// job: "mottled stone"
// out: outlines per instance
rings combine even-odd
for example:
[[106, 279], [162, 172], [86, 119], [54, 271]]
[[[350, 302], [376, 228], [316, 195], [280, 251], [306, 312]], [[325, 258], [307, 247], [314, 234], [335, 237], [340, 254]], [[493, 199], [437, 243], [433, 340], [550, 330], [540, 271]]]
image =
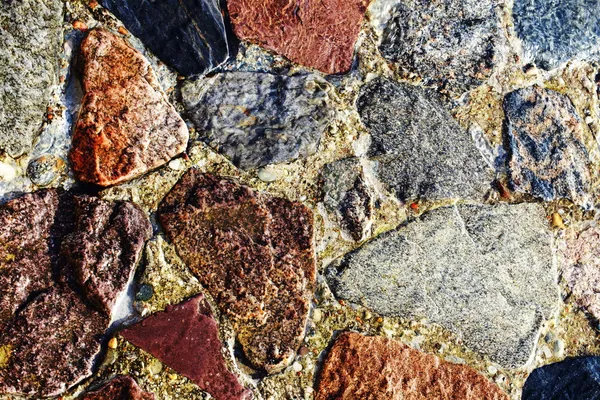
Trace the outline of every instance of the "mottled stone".
[[523, 193], [527, 193], [547, 201], [559, 198], [566, 198], [585, 207], [590, 199], [588, 194], [590, 179], [588, 154], [583, 142], [583, 131], [582, 122], [569, 98], [561, 93], [533, 86], [509, 93], [505, 98], [503, 105], [506, 117], [505, 126], [505, 145], [507, 152], [507, 164], [511, 189]]
[[515, 31], [522, 41], [527, 61], [531, 60], [544, 69], [552, 69], [571, 59], [590, 60], [600, 60], [600, 3], [596, 1], [570, 0], [515, 0], [513, 8], [513, 16], [515, 24]]
[[107, 317], [86, 305], [71, 289], [63, 286], [57, 286], [33, 299], [6, 327], [0, 336], [0, 349], [9, 356], [0, 366], [0, 393], [45, 396], [57, 396], [70, 387], [91, 374], [94, 358], [100, 350], [100, 336], [108, 325]]
[[222, 351], [223, 345], [219, 338], [218, 327], [211, 310], [202, 294], [175, 306], [168, 306], [165, 311], [154, 314], [137, 324], [124, 330], [120, 333], [125, 339], [156, 357], [165, 364], [190, 379], [214, 398], [225, 400], [238, 400], [250, 398], [250, 391], [243, 387], [236, 376], [228, 370]]
[[184, 151], [187, 144], [188, 134], [186, 125], [164, 94], [148, 61], [123, 39], [105, 30], [97, 29], [91, 31], [81, 44], [81, 53], [84, 64], [83, 86], [84, 92], [81, 108], [74, 132], [70, 159], [77, 178], [82, 181], [107, 186], [122, 182], [141, 175], [168, 162], [171, 158]]
[[100, 0], [100, 3], [114, 14], [124, 23], [128, 30], [141, 40], [146, 46], [166, 64], [175, 69], [181, 74], [188, 76], [206, 73], [224, 62], [228, 57], [229, 52], [223, 15], [217, 0], [185, 0], [181, 1], [173, 0], [150, 1], [140, 0]]
[[480, 85], [488, 79], [498, 58], [499, 39], [502, 34], [499, 15], [495, 9], [497, 2], [493, 0], [438, 0], [425, 2], [418, 0], [402, 0], [393, 3], [392, 9], [382, 8], [387, 15], [379, 17], [386, 20], [379, 47], [384, 57], [399, 68], [410, 73], [416, 73], [424, 80], [425, 85], [433, 85], [460, 93], [470, 90]]
[[259, 193], [232, 180], [208, 174], [192, 169], [186, 173], [167, 196], [159, 208], [159, 218], [169, 238], [175, 245], [178, 253], [213, 297], [221, 310], [231, 321], [243, 350], [248, 359], [254, 366], [270, 373], [279, 371], [288, 364], [302, 340], [315, 281], [316, 269], [313, 245], [313, 219], [311, 211], [301, 204]]
[[304, 158], [316, 152], [320, 139], [332, 116], [332, 108], [325, 88], [327, 84], [313, 75], [288, 76], [254, 72], [229, 72], [219, 74], [210, 79], [186, 83], [182, 90], [183, 101], [193, 122], [202, 139], [207, 141], [213, 148], [227, 156], [236, 166], [247, 169]]
[[552, 236], [548, 229], [544, 211], [540, 204], [524, 204], [514, 205], [461, 205], [436, 209], [396, 230], [385, 233], [329, 266], [326, 273], [327, 279], [337, 297], [364, 305], [383, 315], [415, 319], [424, 317], [457, 334], [469, 348], [487, 355], [495, 362], [507, 368], [519, 367], [528, 361], [541, 324], [553, 311], [558, 304], [558, 289], [556, 283], [556, 270], [552, 252]]
[[129, 376], [117, 376], [106, 383], [96, 390], [87, 393], [81, 397], [81, 400], [155, 400], [154, 394], [145, 392], [139, 387], [134, 379]]
[[66, 167], [65, 161], [61, 158], [50, 154], [48, 155], [41, 156], [29, 162], [27, 169], [27, 175], [35, 185], [43, 187], [50, 185], [62, 174]]
[[538, 368], [533, 371], [526, 381], [522, 393], [522, 400], [543, 400], [554, 399], [577, 400], [596, 400], [600, 399], [600, 357], [582, 357], [567, 359], [561, 362], [555, 363]]
[[346, 72], [351, 68], [354, 47], [369, 0], [342, 0], [296, 1], [292, 2], [280, 0], [228, 0], [228, 8], [236, 35], [240, 38], [259, 44], [284, 56], [297, 63], [312, 67], [329, 74]]
[[337, 338], [324, 363], [315, 400], [369, 399], [376, 400], [396, 399], [425, 400], [509, 400], [508, 395], [469, 366], [454, 364], [413, 349], [402, 343], [382, 337], [368, 337], [357, 333], [345, 332]]
[[0, 149], [15, 158], [30, 151], [34, 139], [39, 133], [47, 107], [51, 99], [52, 86], [56, 84], [62, 40], [63, 2], [59, 0], [21, 0], [0, 2], [0, 77]]
[[366, 179], [362, 164], [358, 158], [350, 158], [327, 164], [323, 170], [323, 184], [324, 204], [329, 213], [334, 214], [343, 231], [355, 241], [361, 241], [370, 234], [375, 196]]
[[397, 83], [389, 79], [377, 78], [362, 87], [357, 105], [361, 119], [371, 134], [371, 143], [367, 154], [375, 163], [375, 172], [378, 178], [396, 192], [400, 200], [405, 201], [421, 198], [427, 200], [458, 199], [481, 199], [490, 187], [491, 177], [488, 173], [485, 161], [468, 133], [458, 125], [434, 92], [410, 85]]

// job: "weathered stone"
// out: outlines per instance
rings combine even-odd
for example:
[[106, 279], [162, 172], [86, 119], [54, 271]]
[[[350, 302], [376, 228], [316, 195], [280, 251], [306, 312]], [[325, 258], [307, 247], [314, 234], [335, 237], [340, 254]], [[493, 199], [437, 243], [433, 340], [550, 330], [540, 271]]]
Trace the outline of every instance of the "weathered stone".
[[27, 171], [27, 175], [35, 185], [43, 187], [51, 184], [56, 180], [59, 175], [61, 175], [66, 167], [65, 161], [59, 157], [50, 154], [48, 155], [41, 156], [33, 160], [28, 164]]
[[184, 151], [187, 144], [188, 134], [186, 125], [164, 94], [149, 63], [139, 52], [128, 45], [125, 40], [105, 30], [95, 28], [82, 42], [81, 53], [85, 65], [83, 83], [84, 95], [81, 108], [74, 132], [70, 159], [77, 178], [82, 181], [107, 186], [134, 178], [162, 165], [178, 154]]
[[367, 155], [376, 162], [375, 171], [379, 179], [395, 191], [400, 200], [406, 201], [418, 198], [429, 200], [454, 199], [481, 199], [490, 187], [491, 176], [488, 176], [484, 159], [468, 133], [460, 127], [445, 108], [434, 92], [406, 84], [400, 84], [387, 79], [378, 78], [363, 86], [357, 104], [361, 119], [371, 134], [371, 144]]
[[580, 205], [586, 206], [589, 200], [588, 192], [590, 180], [588, 153], [583, 143], [583, 129], [581, 120], [569, 98], [562, 94], [535, 86], [510, 92], [504, 99], [504, 108], [506, 116], [505, 143], [510, 186], [512, 190], [533, 195], [547, 201], [559, 198], [567, 198]]
[[600, 399], [600, 382], [598, 378], [600, 374], [600, 357], [581, 357], [579, 358], [572, 358], [535, 369], [527, 379], [523, 388], [522, 396], [522, 400], [572, 399], [583, 400], [596, 400]]
[[152, 1], [138, 0], [100, 0], [100, 3], [114, 14], [124, 23], [128, 30], [141, 40], [145, 45], [165, 63], [175, 69], [181, 74], [188, 76], [206, 73], [224, 62], [228, 57], [229, 52], [223, 16], [217, 0], [185, 0], [181, 1], [173, 0]]
[[66, 272], [83, 291], [88, 301], [92, 302], [97, 308], [109, 315], [120, 298], [124, 295], [135, 271], [136, 266], [145, 243], [152, 235], [152, 228], [147, 217], [141, 209], [131, 203], [121, 202], [111, 202], [88, 196], [79, 196], [74, 199], [74, 208], [73, 212], [76, 223], [75, 231], [66, 236], [62, 244], [62, 254]]
[[390, 9], [382, 9], [389, 14], [381, 18], [386, 20], [379, 48], [385, 58], [404, 71], [418, 74], [426, 85], [433, 85], [461, 93], [477, 87], [488, 79], [497, 60], [499, 39], [503, 33], [500, 27], [500, 18], [495, 9], [497, 1], [493, 0], [438, 0], [427, 2], [416, 0], [400, 0]]
[[223, 345], [219, 338], [217, 323], [212, 314], [210, 307], [201, 294], [176, 306], [168, 306], [165, 311], [154, 314], [137, 324], [122, 331], [121, 335], [128, 341], [153, 355], [162, 362], [188, 378], [216, 399], [231, 400], [250, 399], [250, 392], [242, 386], [235, 375], [229, 371], [222, 353]]
[[191, 118], [201, 135], [211, 146], [231, 159], [236, 166], [246, 169], [303, 158], [315, 153], [321, 137], [332, 116], [332, 110], [327, 93], [324, 88], [327, 84], [311, 74], [291, 77], [266, 73], [242, 72], [228, 72], [219, 74], [209, 80], [187, 82], [182, 89], [183, 100]]
[[360, 160], [356, 158], [350, 158], [327, 164], [322, 171], [323, 181], [324, 204], [327, 210], [334, 215], [340, 224], [343, 231], [355, 241], [360, 241], [366, 238], [370, 233], [374, 203], [374, 192], [368, 185]]
[[459, 335], [466, 345], [475, 351], [486, 354], [494, 361], [505, 367], [512, 368], [521, 366], [529, 359], [542, 321], [550, 315], [558, 303], [558, 289], [556, 283], [556, 271], [551, 248], [552, 236], [548, 229], [543, 208], [537, 204], [520, 204], [516, 205], [461, 205], [436, 209], [398, 229], [381, 235], [327, 268], [327, 279], [337, 297], [362, 304], [383, 315], [407, 318], [425, 318]]
[[526, 59], [534, 61], [537, 65], [545, 69], [552, 69], [571, 59], [590, 60], [600, 60], [600, 3], [593, 1], [571, 0], [515, 0], [513, 8], [513, 15], [516, 33], [523, 43]]
[[52, 86], [57, 82], [58, 67], [62, 41], [63, 2], [59, 0], [22, 0], [0, 2], [0, 77], [0, 149], [15, 158], [31, 150], [32, 144], [40, 129], [51, 95]]
[[57, 286], [33, 299], [6, 327], [0, 336], [0, 347], [6, 358], [0, 366], [0, 393], [45, 396], [54, 396], [62, 393], [77, 382], [90, 375], [94, 358], [100, 350], [99, 336], [103, 333], [109, 323], [107, 317], [89, 307], [69, 287]]
[[145, 392], [139, 387], [134, 379], [129, 376], [117, 376], [106, 383], [96, 390], [85, 394], [81, 399], [84, 400], [155, 400], [154, 394]]
[[228, 0], [228, 8], [236, 35], [242, 39], [257, 43], [284, 56], [297, 63], [312, 67], [329, 74], [346, 72], [351, 68], [354, 47], [369, 0], [333, 0], [288, 2], [280, 0]]
[[509, 400], [508, 395], [469, 366], [450, 363], [434, 356], [426, 354], [411, 348], [402, 343], [382, 337], [367, 337], [357, 333], [345, 332], [337, 338], [324, 363], [315, 400], [342, 399], [373, 399], [450, 400], [454, 399], [469, 400]]
[[316, 274], [313, 238], [312, 213], [302, 204], [258, 193], [229, 179], [202, 173], [193, 169], [186, 173], [167, 196], [159, 208], [159, 218], [169, 238], [175, 245], [178, 253], [213, 297], [221, 310], [231, 320], [239, 341], [248, 359], [255, 367], [264, 369], [269, 373], [279, 371], [288, 364], [303, 337]]

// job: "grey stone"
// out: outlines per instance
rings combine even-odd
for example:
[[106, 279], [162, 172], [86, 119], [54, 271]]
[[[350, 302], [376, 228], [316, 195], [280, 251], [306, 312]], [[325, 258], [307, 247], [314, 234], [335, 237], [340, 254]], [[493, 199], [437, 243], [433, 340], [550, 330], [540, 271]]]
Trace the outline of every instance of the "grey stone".
[[51, 154], [41, 156], [31, 161], [28, 165], [27, 170], [27, 174], [33, 183], [38, 186], [44, 187], [53, 183], [62, 173], [66, 168], [66, 162], [61, 158]]
[[509, 93], [505, 98], [503, 105], [506, 117], [505, 126], [505, 145], [507, 152], [507, 164], [511, 189], [520, 192], [529, 194], [547, 201], [559, 198], [567, 198], [580, 205], [586, 206], [589, 200], [588, 192], [590, 183], [589, 163], [588, 154], [583, 142], [583, 128], [581, 119], [567, 96], [554, 91], [532, 86]]
[[522, 40], [526, 58], [533, 61], [539, 66], [545, 69], [552, 69], [571, 59], [590, 60], [600, 60], [600, 2], [596, 1], [576, 0], [515, 0], [513, 8], [513, 15], [516, 33]]
[[457, 334], [469, 348], [489, 356], [492, 361], [508, 368], [520, 367], [529, 359], [542, 321], [547, 318], [558, 304], [558, 291], [552, 249], [552, 236], [548, 229], [543, 208], [536, 204], [512, 205], [461, 205], [437, 209], [426, 214], [420, 219], [378, 237], [328, 267], [326, 273], [327, 279], [337, 297], [364, 305], [383, 315], [407, 318], [425, 318]]
[[332, 116], [332, 110], [327, 92], [324, 88], [327, 84], [313, 75], [295, 76], [291, 77], [266, 73], [242, 72], [228, 72], [219, 74], [208, 80], [201, 80], [186, 83], [182, 90], [183, 100], [188, 112], [202, 139], [207, 141], [213, 148], [227, 156], [237, 166], [244, 169], [251, 169], [269, 164], [286, 162], [305, 157], [315, 153], [321, 137]]
[[43, 117], [50, 99], [52, 86], [57, 82], [58, 64], [62, 38], [62, 19], [63, 2], [59, 0], [21, 0], [0, 2], [0, 78], [0, 149], [15, 158], [29, 152], [43, 122]]
[[371, 134], [371, 142], [367, 156], [376, 161], [375, 170], [377, 177], [395, 191], [400, 200], [405, 201], [419, 198], [429, 200], [454, 199], [481, 199], [489, 188], [491, 179], [488, 175], [486, 163], [470, 136], [451, 116], [434, 92], [406, 84], [402, 84], [386, 79], [378, 78], [363, 86], [357, 102], [357, 106], [361, 119]]

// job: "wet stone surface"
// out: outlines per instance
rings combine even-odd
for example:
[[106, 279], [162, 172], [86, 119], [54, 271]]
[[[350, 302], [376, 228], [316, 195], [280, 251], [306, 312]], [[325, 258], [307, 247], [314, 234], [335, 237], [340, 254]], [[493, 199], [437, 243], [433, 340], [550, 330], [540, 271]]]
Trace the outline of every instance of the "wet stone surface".
[[62, 174], [66, 167], [66, 164], [64, 160], [54, 155], [44, 155], [33, 160], [28, 164], [27, 171], [27, 175], [35, 185], [42, 187], [50, 185]]
[[133, 378], [126, 376], [118, 376], [106, 383], [96, 390], [84, 394], [81, 398], [83, 400], [155, 400], [155, 396], [151, 393], [145, 392], [141, 390]]
[[600, 373], [600, 357], [582, 357], [567, 359], [561, 362], [551, 364], [535, 369], [528, 378], [523, 389], [522, 400], [566, 399], [589, 400], [596, 400], [600, 398], [600, 381], [598, 377]]

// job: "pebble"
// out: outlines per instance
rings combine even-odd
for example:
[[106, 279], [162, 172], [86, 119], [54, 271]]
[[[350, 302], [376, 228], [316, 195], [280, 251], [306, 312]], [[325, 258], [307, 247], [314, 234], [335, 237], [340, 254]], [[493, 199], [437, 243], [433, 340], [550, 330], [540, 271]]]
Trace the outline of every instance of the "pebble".
[[564, 229], [565, 227], [563, 220], [560, 214], [556, 212], [552, 214], [552, 226], [556, 228]]
[[118, 345], [118, 340], [114, 337], [110, 339], [108, 343], [108, 347], [112, 349], [117, 349]]
[[494, 375], [498, 372], [498, 370], [495, 366], [491, 365], [490, 366], [489, 365], [487, 369], [489, 373], [489, 374]]
[[545, 357], [547, 358], [551, 358], [553, 354], [551, 350], [548, 346], [544, 346], [542, 349], [542, 351]]
[[141, 301], [147, 301], [151, 299], [154, 293], [153, 287], [151, 285], [147, 284], [142, 284], [139, 288], [137, 293], [136, 296], [136, 300]]
[[263, 181], [266, 182], [273, 182], [277, 180], [277, 175], [275, 171], [271, 168], [267, 167], [268, 168], [263, 168], [259, 169], [258, 174], [258, 178]]
[[181, 159], [177, 158], [179, 159], [175, 159], [169, 162], [169, 168], [176, 171], [183, 170], [185, 166], [181, 160]]
[[27, 174], [33, 183], [38, 186], [47, 186], [54, 182], [58, 176], [65, 168], [65, 163], [63, 159], [53, 155], [44, 155], [30, 162], [27, 168]]
[[318, 309], [314, 309], [313, 314], [313, 318], [312, 316], [313, 321], [317, 323], [321, 321], [322, 319], [322, 312], [321, 310], [317, 308]]
[[554, 345], [554, 352], [556, 357], [561, 358], [564, 356], [565, 344], [563, 340], [560, 339], [556, 341]]
[[160, 361], [156, 360], [154, 360], [149, 364], [148, 369], [153, 375], [156, 375], [160, 373], [163, 369], [163, 365]]
[[301, 363], [297, 362], [294, 362], [292, 366], [294, 370], [294, 371], [298, 372], [302, 371], [303, 367]]
[[0, 162], [0, 177], [3, 181], [8, 182], [13, 180], [16, 176], [16, 172], [15, 168], [8, 164], [3, 162]]

